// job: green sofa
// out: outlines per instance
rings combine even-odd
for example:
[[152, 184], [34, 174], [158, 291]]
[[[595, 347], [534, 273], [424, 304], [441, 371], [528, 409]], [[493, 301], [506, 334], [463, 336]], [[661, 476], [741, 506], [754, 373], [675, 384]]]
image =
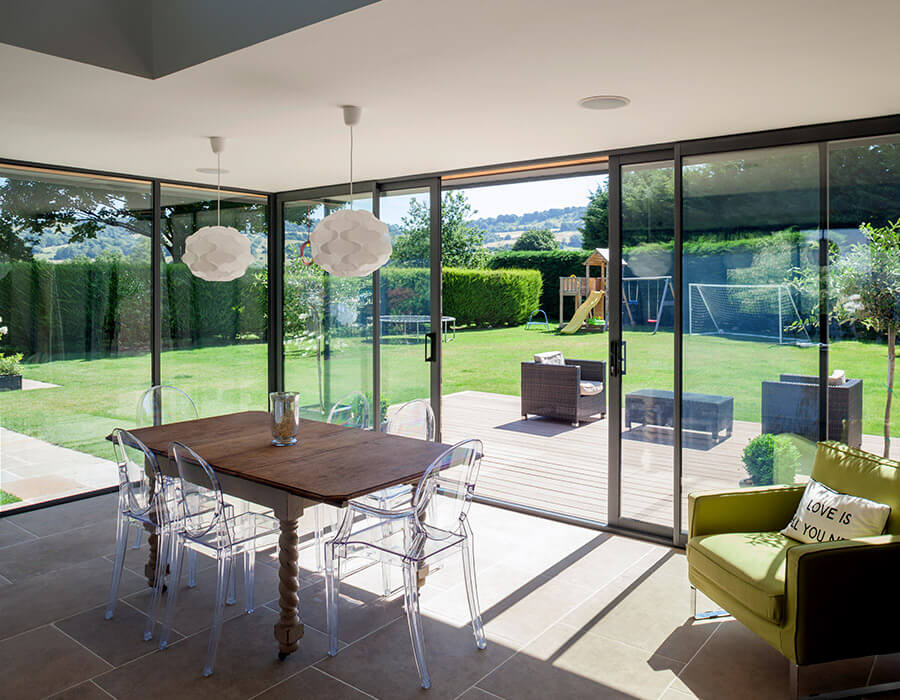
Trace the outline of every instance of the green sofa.
[[[900, 652], [900, 468], [900, 464], [833, 441], [819, 443], [811, 477], [833, 489], [890, 505], [892, 510], [883, 535], [836, 542], [805, 544], [779, 534], [794, 514], [805, 486], [801, 485], [760, 487], [733, 491], [691, 494], [689, 500], [689, 538], [686, 551], [692, 594], [700, 590], [791, 661], [791, 695], [797, 698], [800, 666], [849, 658]], [[888, 598], [878, 603], [881, 590]]]

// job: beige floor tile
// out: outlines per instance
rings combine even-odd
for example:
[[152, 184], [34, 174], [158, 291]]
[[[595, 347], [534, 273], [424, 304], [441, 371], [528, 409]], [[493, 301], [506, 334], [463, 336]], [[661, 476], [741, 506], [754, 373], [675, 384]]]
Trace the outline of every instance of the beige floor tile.
[[14, 524], [11, 517], [0, 520], [0, 548], [18, 544], [31, 540], [36, 539], [36, 535]]
[[609, 698], [657, 698], [667, 687], [682, 667], [680, 663], [592, 634], [581, 635], [570, 628], [556, 625], [478, 683], [479, 687], [504, 697], [525, 700], [555, 698], [599, 700]]
[[[217, 569], [213, 566], [200, 566], [207, 557], [200, 555], [198, 559], [198, 570], [195, 588], [188, 588], [186, 565], [183, 571], [174, 618], [173, 628], [182, 634], [190, 635], [207, 628], [211, 626], [217, 579]], [[255, 570], [254, 598], [256, 607], [262, 607], [265, 603], [278, 597], [277, 587], [278, 583], [277, 572], [269, 567], [257, 566]], [[236, 589], [236, 603], [225, 606], [225, 619], [231, 619], [244, 613], [244, 587], [241, 563], [238, 557], [235, 579]], [[149, 587], [144, 586], [140, 591], [127, 597], [127, 602], [142, 611], [148, 611], [152, 592]], [[161, 597], [161, 615], [165, 615], [165, 607], [168, 601], [168, 590]]]
[[[79, 563], [61, 572], [55, 572], [27, 578], [3, 587], [0, 597], [0, 637], [7, 637], [81, 612], [105, 603], [108, 595], [113, 565], [103, 557]], [[146, 587], [146, 581], [130, 572], [124, 571], [120, 586], [120, 595], [128, 595]]]
[[473, 687], [466, 691], [466, 692], [459, 696], [458, 700], [499, 700], [506, 700], [495, 694], [490, 693], [477, 687]]
[[61, 570], [83, 561], [99, 557], [114, 551], [115, 539], [115, 528], [109, 526], [109, 522], [101, 521], [8, 547], [0, 549], [0, 573], [13, 581], [40, 574]]
[[[575, 584], [535, 575], [501, 564], [478, 575], [477, 585], [481, 604], [482, 619], [488, 631], [522, 645], [535, 638], [577, 606], [591, 596], [591, 589]], [[450, 590], [436, 593], [423, 589], [421, 601], [422, 609], [428, 613], [461, 626], [471, 621], [465, 587], [460, 573], [460, 583]]]
[[551, 568], [546, 573], [558, 579], [596, 588], [604, 585], [640, 562], [644, 563], [645, 557], [660, 558], [672, 551], [667, 548], [634, 539], [609, 535], [599, 535], [594, 546], [584, 548], [579, 552], [580, 556], [567, 559], [560, 564]]
[[595, 633], [685, 663], [690, 660], [715, 629], [718, 621], [695, 622], [691, 620], [689, 589], [686, 580], [659, 570], [672, 558], [668, 555], [645, 571], [638, 567], [604, 587], [563, 619], [563, 623], [581, 631]]
[[299, 698], [314, 698], [318, 700], [363, 700], [369, 696], [345, 683], [330, 676], [314, 667], [310, 667], [293, 676], [258, 696], [253, 700], [295, 700]]
[[110, 700], [110, 695], [105, 692], [92, 681], [89, 681], [75, 686], [53, 696], [47, 700]]
[[[778, 652], [737, 621], [729, 620], [720, 623], [715, 633], [685, 669], [673, 686], [677, 690], [691, 692], [700, 698], [728, 697], [737, 700], [765, 697], [786, 697], [788, 690], [788, 661]], [[872, 663], [871, 657], [805, 667], [800, 674], [800, 692], [804, 695], [864, 686]]]
[[[112, 665], [120, 666], [154, 650], [158, 643], [158, 630], [153, 640], [144, 641], [143, 634], [146, 623], [146, 615], [127, 604], [120, 601], [116, 608], [114, 617], [110, 620], [105, 619], [105, 604], [55, 623], [57, 627]], [[171, 639], [176, 642], [183, 636], [173, 631]]]
[[[343, 650], [336, 656], [320, 662], [317, 666], [328, 673], [376, 697], [393, 700], [423, 697], [412, 653], [406, 619], [398, 619]], [[512, 654], [512, 648], [496, 640], [489, 640], [486, 650], [478, 650], [474, 645], [471, 628], [458, 626], [424, 617], [424, 631], [427, 659], [433, 684], [427, 695], [430, 700], [454, 698]]]
[[99, 686], [118, 698], [133, 700], [157, 700], [161, 698], [189, 698], [193, 700], [212, 698], [219, 700], [244, 700], [273, 686], [326, 655], [326, 638], [321, 632], [307, 628], [305, 636], [300, 640], [298, 651], [292, 654], [284, 661], [278, 661], [277, 654], [278, 648], [272, 634], [273, 626], [279, 616], [263, 607], [250, 615], [243, 615], [224, 624], [214, 672], [208, 679], [201, 675], [208, 642], [207, 634], [197, 634], [173, 645], [164, 651], [157, 651], [94, 679]]
[[2, 693], [5, 697], [26, 700], [43, 697], [68, 688], [107, 670], [110, 666], [53, 627], [44, 626], [0, 642], [0, 657], [3, 661]]
[[[385, 598], [379, 595], [353, 585], [352, 580], [341, 582], [338, 627], [340, 640], [347, 643], [355, 641], [392, 621], [405, 616], [402, 595]], [[302, 589], [300, 593], [301, 617], [304, 623], [324, 632], [326, 631], [325, 603], [325, 586], [323, 580]], [[270, 607], [277, 610], [277, 603], [271, 603]]]

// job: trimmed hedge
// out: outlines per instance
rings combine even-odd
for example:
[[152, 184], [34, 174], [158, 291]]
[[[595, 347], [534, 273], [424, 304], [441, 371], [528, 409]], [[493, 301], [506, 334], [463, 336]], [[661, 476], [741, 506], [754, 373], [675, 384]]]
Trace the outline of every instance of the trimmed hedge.
[[499, 251], [488, 260], [488, 267], [492, 269], [528, 269], [538, 271], [542, 278], [542, 291], [538, 302], [527, 314], [541, 307], [551, 319], [558, 317], [559, 278], [573, 275], [584, 276], [584, 263], [592, 252], [587, 250], [558, 250], [554, 251]]
[[455, 317], [458, 325], [474, 324], [495, 326], [520, 324], [525, 322], [538, 303], [541, 293], [542, 283], [541, 274], [533, 270], [488, 270], [447, 268], [443, 272], [443, 292], [444, 314]]
[[[29, 361], [116, 356], [122, 353], [148, 352], [150, 348], [150, 310], [151, 280], [149, 264], [124, 261], [76, 261], [60, 263], [34, 260], [1, 264], [0, 271], [0, 314], [10, 333], [3, 338], [4, 351], [24, 353]], [[205, 282], [192, 275], [183, 263], [169, 263], [164, 266], [162, 284], [162, 349], [228, 344], [245, 340], [266, 340], [265, 299], [261, 303], [250, 290], [254, 274], [226, 283]]]
[[[444, 315], [454, 316], [458, 325], [482, 325], [487, 326], [523, 324], [537, 305], [541, 289], [541, 275], [534, 270], [496, 270], [444, 268], [442, 278]], [[430, 271], [424, 268], [384, 267], [381, 272], [381, 292], [382, 313], [386, 315], [414, 314], [429, 314], [430, 287]]]

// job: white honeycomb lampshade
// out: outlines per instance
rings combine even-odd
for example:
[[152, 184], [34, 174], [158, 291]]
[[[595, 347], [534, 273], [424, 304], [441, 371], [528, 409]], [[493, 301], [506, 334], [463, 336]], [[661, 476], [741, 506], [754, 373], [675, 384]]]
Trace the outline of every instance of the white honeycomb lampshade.
[[309, 237], [312, 258], [315, 263], [331, 274], [342, 277], [358, 277], [367, 275], [384, 265], [392, 254], [392, 246], [387, 225], [376, 218], [372, 213], [362, 210], [341, 210], [331, 214], [322, 220], [311, 233]]
[[249, 239], [234, 228], [221, 226], [207, 226], [199, 229], [185, 240], [185, 250], [182, 259], [194, 275], [206, 281], [219, 282], [231, 281], [244, 275], [253, 258]]

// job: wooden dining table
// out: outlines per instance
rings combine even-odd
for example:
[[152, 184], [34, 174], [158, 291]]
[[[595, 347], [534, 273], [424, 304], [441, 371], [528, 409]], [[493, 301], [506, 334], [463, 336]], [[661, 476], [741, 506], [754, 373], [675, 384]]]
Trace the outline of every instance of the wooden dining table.
[[[272, 509], [280, 524], [278, 544], [280, 618], [273, 628], [281, 660], [296, 650], [304, 629], [300, 616], [298, 550], [298, 521], [305, 508], [321, 503], [342, 507], [352, 499], [392, 486], [418, 481], [429, 465], [450, 446], [443, 444], [310, 420], [301, 419], [297, 444], [290, 446], [273, 446], [269, 414], [263, 411], [249, 411], [131, 430], [157, 457], [163, 474], [177, 477], [176, 465], [168, 459], [169, 444], [174, 441], [182, 442], [202, 456], [214, 470], [225, 494]], [[147, 576], [150, 583], [157, 566], [166, 564], [157, 561], [156, 538], [151, 536]]]

